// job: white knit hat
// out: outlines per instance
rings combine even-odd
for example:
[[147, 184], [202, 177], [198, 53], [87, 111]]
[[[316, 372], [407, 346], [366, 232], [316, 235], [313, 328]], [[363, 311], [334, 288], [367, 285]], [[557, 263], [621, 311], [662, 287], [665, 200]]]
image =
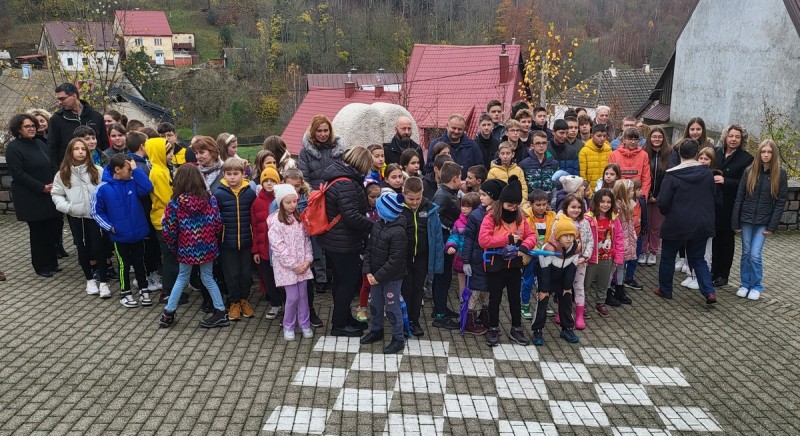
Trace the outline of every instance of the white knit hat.
[[274, 187], [274, 192], [276, 201], [279, 207], [284, 198], [289, 195], [297, 195], [296, 189], [293, 185], [287, 184], [279, 184]]

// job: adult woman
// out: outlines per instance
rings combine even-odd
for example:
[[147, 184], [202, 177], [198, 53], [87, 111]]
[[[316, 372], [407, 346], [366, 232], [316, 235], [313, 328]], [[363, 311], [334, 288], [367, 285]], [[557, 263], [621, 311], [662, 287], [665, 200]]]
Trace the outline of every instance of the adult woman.
[[282, 175], [284, 170], [297, 167], [297, 164], [288, 151], [285, 143], [280, 136], [272, 135], [265, 139], [263, 145], [263, 149], [272, 152], [274, 156], [278, 159], [277, 166], [277, 170]]
[[658, 207], [658, 197], [661, 185], [666, 172], [671, 151], [671, 147], [667, 141], [665, 131], [660, 127], [653, 127], [650, 131], [643, 149], [649, 157], [651, 181], [646, 210], [648, 223], [647, 234], [642, 236], [642, 253], [638, 260], [639, 264], [656, 265], [656, 256], [660, 253], [661, 243], [661, 229], [664, 219]]
[[714, 180], [720, 189], [722, 198], [721, 204], [716, 210], [716, 230], [712, 245], [712, 274], [714, 286], [723, 286], [727, 284], [734, 253], [735, 243], [735, 235], [731, 218], [740, 182], [745, 169], [753, 162], [753, 156], [742, 148], [747, 142], [748, 136], [746, 131], [741, 125], [731, 125], [723, 131], [721, 147], [716, 149], [716, 169], [721, 171], [723, 175], [715, 175]]
[[367, 325], [354, 319], [349, 306], [354, 296], [359, 290], [361, 285], [360, 253], [362, 248], [362, 242], [372, 229], [372, 222], [366, 217], [367, 201], [363, 185], [364, 179], [372, 164], [371, 154], [365, 147], [355, 146], [345, 152], [342, 161], [337, 161], [326, 168], [322, 176], [323, 182], [331, 182], [336, 179], [341, 180], [331, 184], [325, 193], [327, 216], [329, 221], [340, 215], [340, 220], [327, 232], [318, 236], [318, 243], [330, 256], [329, 260], [332, 264], [333, 276], [333, 310], [331, 335], [336, 336], [358, 337]]
[[57, 245], [59, 241], [63, 220], [52, 201], [50, 193], [52, 189], [54, 176], [56, 171], [44, 142], [36, 138], [38, 123], [35, 117], [29, 114], [16, 114], [11, 120], [8, 127], [11, 134], [16, 138], [7, 146], [6, 153], [7, 162], [12, 179], [11, 189], [16, 216], [19, 221], [24, 221], [29, 225], [31, 258], [34, 270], [40, 277], [52, 277], [55, 272], [59, 271], [57, 259]]
[[[682, 140], [687, 138], [696, 140], [699, 144], [701, 149], [708, 147], [714, 147], [713, 141], [707, 137], [706, 125], [704, 121], [701, 117], [694, 117], [689, 120], [683, 133]], [[671, 152], [669, 160], [669, 166], [670, 168], [680, 163], [680, 158], [678, 154], [677, 148]]]
[[778, 149], [774, 141], [767, 139], [760, 144], [757, 156], [739, 185], [732, 217], [732, 227], [737, 233], [741, 233], [742, 241], [741, 266], [740, 265], [741, 286], [737, 293], [739, 297], [758, 300], [764, 288], [761, 282], [763, 274], [762, 259], [762, 251], [766, 237], [771, 235], [777, 230], [787, 197], [787, 174], [781, 167]]
[[331, 123], [325, 115], [314, 115], [308, 130], [302, 140], [302, 146], [298, 158], [298, 167], [304, 175], [306, 182], [314, 189], [318, 189], [323, 181], [323, 173], [331, 164], [342, 159], [346, 146], [340, 138], [335, 136]]
[[27, 112], [35, 117], [39, 125], [37, 132], [37, 138], [42, 140], [43, 142], [47, 143], [47, 135], [49, 120], [53, 114], [43, 109], [39, 109], [35, 108], [27, 111]]
[[203, 176], [208, 189], [213, 194], [219, 186], [224, 175], [221, 170], [223, 161], [220, 158], [220, 152], [215, 140], [208, 136], [196, 136], [192, 141], [192, 147], [195, 153], [200, 171]]
[[115, 124], [120, 124], [126, 126], [128, 122], [128, 117], [116, 110], [112, 109], [105, 112], [103, 116], [105, 126], [107, 131], [110, 130], [111, 126]]

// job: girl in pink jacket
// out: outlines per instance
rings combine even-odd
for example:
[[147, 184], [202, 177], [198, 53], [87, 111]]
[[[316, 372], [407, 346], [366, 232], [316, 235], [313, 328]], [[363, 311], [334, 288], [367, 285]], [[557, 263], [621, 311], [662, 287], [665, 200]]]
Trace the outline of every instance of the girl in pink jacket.
[[586, 215], [593, 218], [590, 222], [595, 244], [595, 248], [589, 260], [584, 283], [584, 288], [588, 291], [593, 288], [595, 292], [596, 304], [595, 308], [601, 316], [606, 317], [610, 315], [605, 300], [612, 300], [614, 295], [608, 295], [612, 271], [617, 267], [624, 264], [624, 242], [622, 226], [620, 221], [615, 212], [615, 202], [613, 193], [607, 189], [602, 189], [594, 194], [590, 210]]
[[313, 331], [311, 327], [306, 282], [312, 278], [310, 267], [313, 261], [313, 256], [310, 239], [303, 228], [297, 208], [298, 197], [294, 186], [287, 184], [275, 185], [274, 191], [278, 209], [268, 217], [268, 239], [272, 253], [273, 265], [276, 286], [285, 287], [286, 297], [283, 322], [284, 340], [291, 341], [295, 339], [295, 327], [299, 322], [304, 339], [313, 337]]

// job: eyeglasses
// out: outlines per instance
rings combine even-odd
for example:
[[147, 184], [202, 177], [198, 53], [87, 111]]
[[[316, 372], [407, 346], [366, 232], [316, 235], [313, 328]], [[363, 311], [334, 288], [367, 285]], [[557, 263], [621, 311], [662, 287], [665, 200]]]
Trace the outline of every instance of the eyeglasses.
[[22, 125], [21, 128], [26, 129], [36, 129], [36, 125], [31, 124], [29, 125]]
[[533, 142], [533, 145], [536, 146], [548, 145], [548, 142]]
[[506, 131], [511, 132], [519, 133], [520, 131], [520, 129], [512, 128], [514, 129], [509, 129]]

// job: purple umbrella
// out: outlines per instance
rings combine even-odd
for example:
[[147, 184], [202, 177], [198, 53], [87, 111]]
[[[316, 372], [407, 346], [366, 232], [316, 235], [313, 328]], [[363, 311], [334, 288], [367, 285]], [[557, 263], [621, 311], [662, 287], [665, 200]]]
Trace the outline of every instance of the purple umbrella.
[[463, 289], [461, 297], [462, 299], [462, 304], [460, 312], [460, 330], [463, 337], [463, 335], [465, 330], [467, 313], [468, 313], [468, 307], [470, 296], [471, 298], [471, 292], [469, 285], [470, 276], [467, 276], [465, 288]]

